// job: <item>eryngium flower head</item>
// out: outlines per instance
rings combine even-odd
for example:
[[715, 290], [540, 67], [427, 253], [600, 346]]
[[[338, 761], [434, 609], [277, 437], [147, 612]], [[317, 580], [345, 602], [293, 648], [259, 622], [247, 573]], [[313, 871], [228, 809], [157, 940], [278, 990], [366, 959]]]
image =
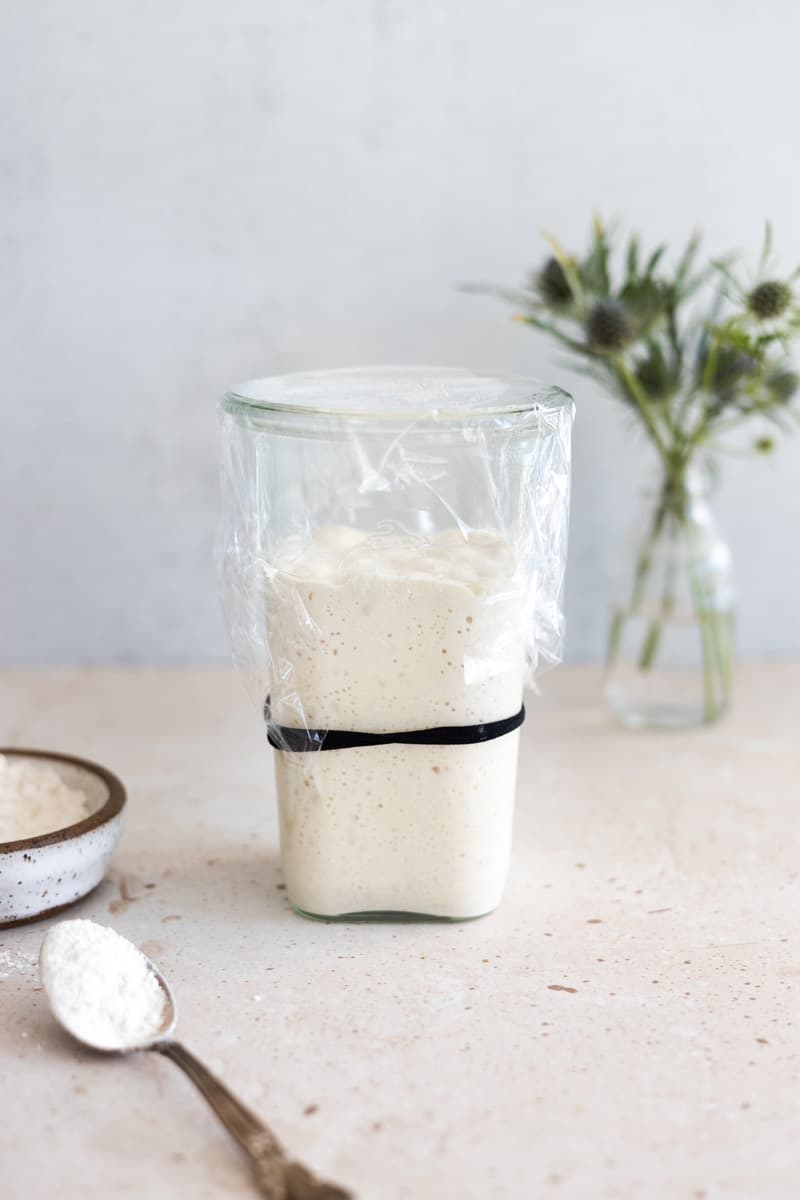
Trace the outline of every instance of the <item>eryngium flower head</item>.
[[[755, 359], [746, 353], [728, 346], [723, 346], [719, 351], [714, 365], [713, 376], [711, 380], [711, 386], [716, 390], [724, 392], [730, 390], [754, 371], [757, 365]], [[706, 355], [702, 364], [701, 375], [706, 371]]]
[[800, 384], [800, 376], [794, 371], [787, 369], [779, 369], [770, 374], [766, 381], [767, 387], [774, 397], [783, 402], [788, 402], [796, 393]]
[[572, 302], [573, 294], [569, 282], [561, 264], [555, 257], [550, 257], [546, 261], [534, 279], [534, 285], [544, 301], [554, 307], [562, 307]]
[[610, 353], [622, 350], [633, 339], [634, 333], [633, 324], [625, 306], [618, 301], [609, 299], [596, 301], [589, 314], [586, 326], [586, 336], [591, 347], [597, 350]]
[[757, 319], [762, 320], [774, 319], [782, 315], [791, 305], [793, 298], [792, 289], [783, 281], [766, 281], [757, 285], [749, 294], [747, 298], [747, 306], [750, 311]]

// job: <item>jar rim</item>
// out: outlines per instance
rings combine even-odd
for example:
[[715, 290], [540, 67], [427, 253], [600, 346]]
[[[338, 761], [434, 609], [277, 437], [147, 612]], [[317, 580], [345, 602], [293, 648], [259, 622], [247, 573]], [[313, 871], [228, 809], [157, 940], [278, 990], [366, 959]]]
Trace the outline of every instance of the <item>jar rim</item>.
[[244, 415], [258, 413], [311, 415], [350, 419], [392, 420], [422, 417], [438, 420], [497, 416], [542, 411], [574, 410], [573, 397], [563, 389], [520, 376], [484, 374], [461, 368], [438, 368], [419, 366], [385, 366], [297, 372], [254, 379], [232, 388], [222, 398], [222, 408], [227, 413]]

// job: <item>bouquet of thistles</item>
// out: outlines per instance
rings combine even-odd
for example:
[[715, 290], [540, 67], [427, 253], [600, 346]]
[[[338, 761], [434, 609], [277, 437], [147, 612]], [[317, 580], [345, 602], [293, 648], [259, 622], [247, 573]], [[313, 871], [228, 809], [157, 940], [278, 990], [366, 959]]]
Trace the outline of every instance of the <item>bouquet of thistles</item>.
[[580, 257], [567, 252], [555, 238], [547, 237], [552, 253], [519, 291], [471, 284], [467, 290], [495, 294], [517, 307], [516, 319], [547, 335], [569, 355], [571, 366], [594, 377], [628, 406], [642, 425], [663, 466], [665, 487], [678, 493], [697, 450], [719, 449], [719, 438], [756, 417], [764, 423], [753, 445], [762, 454], [774, 448], [774, 429], [787, 429], [799, 419], [791, 404], [800, 382], [789, 362], [789, 347], [800, 330], [800, 311], [793, 287], [800, 270], [788, 277], [771, 274], [771, 227], [767, 225], [760, 262], [749, 279], [735, 274], [733, 254], [698, 265], [700, 236], [694, 235], [671, 267], [667, 266], [667, 247], [661, 244], [645, 255], [635, 234], [617, 252], [612, 233], [595, 218], [587, 253]]
[[738, 271], [734, 254], [699, 263], [700, 239], [696, 234], [673, 260], [663, 244], [645, 253], [636, 234], [622, 243], [596, 218], [585, 255], [569, 254], [554, 237], [548, 238], [551, 253], [519, 290], [472, 285], [468, 290], [493, 293], [516, 306], [516, 319], [549, 337], [568, 357], [570, 367], [593, 377], [625, 405], [655, 450], [662, 475], [645, 537], [639, 548], [629, 597], [615, 613], [609, 636], [608, 663], [615, 666], [629, 627], [643, 629], [634, 659], [641, 677], [662, 656], [665, 630], [681, 619], [693, 620], [700, 630], [704, 721], [723, 711], [730, 691], [732, 603], [726, 590], [698, 508], [699, 474], [693, 468], [698, 456], [711, 465], [715, 451], [742, 452], [740, 437], [733, 447], [725, 437], [749, 422], [757, 425], [749, 445], [760, 454], [774, 449], [776, 431], [788, 431], [798, 423], [798, 411], [792, 404], [800, 383], [788, 356], [800, 328], [800, 305], [794, 289], [800, 270], [784, 277], [773, 268], [771, 227], [767, 225], [760, 260], [753, 271]]

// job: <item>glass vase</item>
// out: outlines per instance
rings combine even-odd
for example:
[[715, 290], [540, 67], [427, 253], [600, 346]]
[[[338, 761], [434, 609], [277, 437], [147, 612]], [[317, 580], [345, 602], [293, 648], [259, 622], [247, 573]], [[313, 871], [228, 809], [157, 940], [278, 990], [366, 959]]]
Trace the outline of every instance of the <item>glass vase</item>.
[[620, 598], [613, 611], [607, 650], [606, 700], [617, 717], [630, 728], [685, 728], [712, 723], [724, 713], [731, 699], [734, 620], [734, 603], [731, 552], [719, 530], [709, 502], [708, 480], [699, 472], [683, 472], [665, 479], [660, 489], [648, 497]]

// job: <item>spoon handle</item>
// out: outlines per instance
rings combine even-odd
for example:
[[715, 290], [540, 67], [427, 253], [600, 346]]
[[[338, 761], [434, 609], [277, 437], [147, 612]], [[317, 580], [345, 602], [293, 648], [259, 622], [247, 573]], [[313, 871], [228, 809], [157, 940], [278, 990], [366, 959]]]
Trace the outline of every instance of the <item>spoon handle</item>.
[[289, 1160], [281, 1144], [268, 1127], [187, 1049], [176, 1040], [163, 1040], [152, 1047], [179, 1066], [198, 1088], [222, 1122], [251, 1159], [260, 1193], [268, 1200], [353, 1200], [352, 1193], [337, 1186], [319, 1181], [302, 1165]]

